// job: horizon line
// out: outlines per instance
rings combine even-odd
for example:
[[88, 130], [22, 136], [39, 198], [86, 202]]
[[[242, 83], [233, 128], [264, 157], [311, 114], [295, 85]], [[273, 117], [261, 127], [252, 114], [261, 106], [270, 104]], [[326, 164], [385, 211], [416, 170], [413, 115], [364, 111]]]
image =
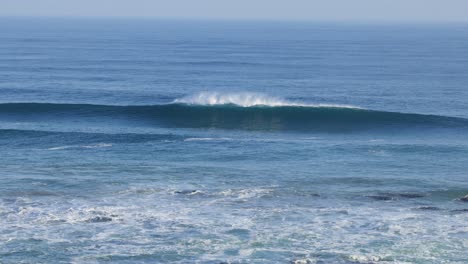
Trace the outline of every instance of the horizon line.
[[156, 16], [114, 16], [110, 15], [98, 16], [76, 15], [71, 16], [67, 15], [4, 15], [0, 14], [0, 19], [8, 18], [13, 19], [28, 19], [26, 18], [35, 19], [83, 19], [124, 20], [162, 20], [185, 21], [204, 21], [208, 22], [212, 21], [223, 22], [261, 22], [306, 23], [335, 23], [372, 24], [468, 24], [468, 20], [434, 20], [416, 19], [412, 20], [402, 19], [337, 19], [305, 19], [275, 18], [234, 18], [212, 17], [192, 17], [174, 16], [170, 17]]

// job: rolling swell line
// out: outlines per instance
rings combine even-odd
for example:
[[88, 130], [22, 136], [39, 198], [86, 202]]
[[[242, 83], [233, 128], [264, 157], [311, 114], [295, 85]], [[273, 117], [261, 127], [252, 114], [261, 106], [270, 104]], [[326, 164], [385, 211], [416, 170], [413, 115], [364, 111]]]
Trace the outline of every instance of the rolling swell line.
[[80, 104], [26, 103], [6, 103], [0, 105], [0, 120], [70, 120], [85, 121], [89, 119], [105, 120], [114, 122], [123, 121], [139, 122], [148, 125], [162, 127], [212, 128], [248, 130], [276, 130], [342, 132], [373, 129], [408, 128], [468, 128], [468, 120], [463, 118], [432, 115], [378, 111], [355, 108], [332, 106], [310, 106], [294, 105], [264, 106], [258, 105], [246, 107], [231, 104], [213, 105], [197, 105], [181, 103], [154, 105], [138, 105], [120, 106]]
[[85, 143], [92, 144], [105, 142], [108, 143], [142, 143], [154, 141], [163, 141], [184, 140], [189, 137], [180, 135], [168, 134], [148, 134], [126, 133], [99, 133], [77, 132], [46, 131], [40, 130], [7, 129], [6, 129], [0, 129], [0, 141], [4, 144], [29, 145], [32, 141], [34, 144], [41, 143], [52, 143], [81, 144]]

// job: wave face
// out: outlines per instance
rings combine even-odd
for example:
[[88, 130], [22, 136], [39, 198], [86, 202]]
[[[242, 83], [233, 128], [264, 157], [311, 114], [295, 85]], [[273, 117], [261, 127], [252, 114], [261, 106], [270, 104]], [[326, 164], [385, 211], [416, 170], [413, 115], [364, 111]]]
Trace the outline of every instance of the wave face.
[[292, 131], [347, 132], [365, 130], [383, 130], [409, 128], [468, 128], [468, 120], [461, 118], [441, 116], [378, 111], [355, 108], [332, 106], [315, 106], [281, 105], [277, 106], [259, 105], [255, 102], [267, 103], [258, 99], [249, 99], [242, 101], [244, 105], [253, 105], [248, 107], [240, 106], [236, 104], [223, 104], [227, 102], [236, 102], [237, 98], [229, 98], [230, 101], [214, 99], [214, 101], [207, 100], [208, 104], [190, 104], [179, 102], [170, 104], [142, 106], [120, 106], [73, 104], [25, 103], [16, 103], [0, 104], [0, 119], [36, 121], [45, 120], [58, 120], [72, 122], [85, 122], [89, 120], [104, 122], [128, 122], [152, 126], [165, 127], [235, 129], [244, 130]]

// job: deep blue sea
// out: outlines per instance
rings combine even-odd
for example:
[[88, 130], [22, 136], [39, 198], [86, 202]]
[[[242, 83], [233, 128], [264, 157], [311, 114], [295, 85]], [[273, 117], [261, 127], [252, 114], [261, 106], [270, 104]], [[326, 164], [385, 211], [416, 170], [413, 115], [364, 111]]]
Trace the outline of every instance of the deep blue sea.
[[468, 24], [374, 24], [94, 19], [0, 18], [0, 263], [305, 263], [468, 263], [468, 201], [462, 198], [468, 194]]

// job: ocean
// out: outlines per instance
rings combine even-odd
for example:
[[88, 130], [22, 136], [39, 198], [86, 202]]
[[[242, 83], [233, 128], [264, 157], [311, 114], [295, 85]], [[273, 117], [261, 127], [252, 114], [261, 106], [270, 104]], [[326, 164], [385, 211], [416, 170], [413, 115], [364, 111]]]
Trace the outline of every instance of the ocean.
[[288, 22], [67, 18], [0, 18], [0, 263], [360, 263], [468, 263], [468, 199], [463, 199], [468, 192], [468, 24], [391, 24]]

